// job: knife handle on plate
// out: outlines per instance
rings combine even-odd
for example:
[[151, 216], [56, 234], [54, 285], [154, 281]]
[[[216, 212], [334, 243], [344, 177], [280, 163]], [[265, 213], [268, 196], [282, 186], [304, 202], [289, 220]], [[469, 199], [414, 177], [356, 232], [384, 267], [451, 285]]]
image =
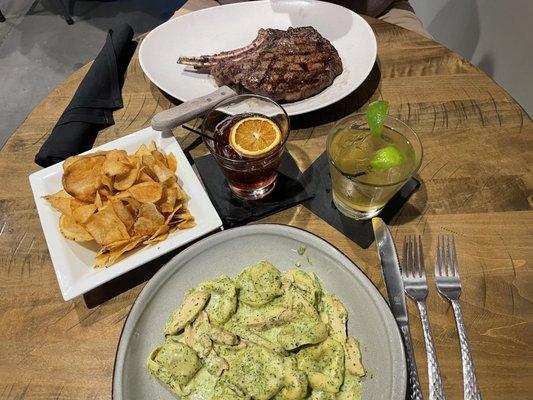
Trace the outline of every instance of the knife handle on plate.
[[407, 398], [411, 400], [423, 400], [416, 364], [413, 349], [408, 325], [402, 325], [400, 328], [402, 336], [404, 342], [404, 346], [405, 350], [407, 363], [408, 381], [408, 394]]
[[207, 111], [215, 105], [215, 104], [236, 94], [233, 90], [226, 86], [222, 86], [217, 90], [204, 96], [187, 101], [177, 106], [161, 112], [155, 115], [152, 119], [151, 124], [153, 129], [159, 131], [169, 131], [184, 123], [189, 121], [199, 116]]

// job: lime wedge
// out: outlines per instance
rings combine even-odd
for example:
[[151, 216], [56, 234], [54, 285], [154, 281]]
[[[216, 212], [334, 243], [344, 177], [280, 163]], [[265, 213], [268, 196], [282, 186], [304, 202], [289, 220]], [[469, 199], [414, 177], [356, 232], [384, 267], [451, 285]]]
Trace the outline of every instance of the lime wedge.
[[388, 169], [402, 164], [405, 162], [405, 158], [403, 154], [396, 147], [392, 146], [387, 146], [377, 151], [371, 160], [369, 164], [372, 169]]
[[387, 115], [389, 108], [389, 103], [383, 100], [379, 100], [371, 103], [367, 110], [367, 121], [371, 132], [374, 137], [379, 137]]

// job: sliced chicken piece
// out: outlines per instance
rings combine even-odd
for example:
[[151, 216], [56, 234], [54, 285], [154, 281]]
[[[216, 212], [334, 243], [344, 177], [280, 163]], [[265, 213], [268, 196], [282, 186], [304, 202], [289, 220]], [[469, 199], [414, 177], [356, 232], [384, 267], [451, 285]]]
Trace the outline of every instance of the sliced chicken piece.
[[340, 343], [344, 343], [346, 339], [346, 335], [347, 312], [343, 304], [335, 295], [330, 294], [326, 294], [322, 296], [319, 307], [321, 320], [330, 327], [330, 336]]
[[291, 286], [304, 293], [301, 293], [311, 304], [316, 305], [322, 293], [322, 288], [317, 276], [313, 272], [307, 273], [300, 270], [290, 270], [282, 273], [282, 286], [287, 289]]
[[238, 342], [238, 337], [234, 334], [216, 325], [209, 324], [209, 329], [207, 333], [212, 340], [217, 343], [232, 346], [236, 345]]
[[246, 328], [241, 325], [236, 323], [232, 324], [230, 319], [229, 323], [225, 327], [231, 332], [238, 336], [245, 341], [250, 343], [255, 344], [262, 346], [279, 354], [286, 355], [287, 353], [284, 348], [277, 343], [272, 342], [262, 337], [251, 329]]
[[177, 311], [175, 311], [168, 321], [165, 331], [164, 330], [165, 335], [175, 335], [185, 328], [185, 326], [195, 320], [198, 315], [204, 308], [210, 296], [208, 292], [193, 290], [187, 293], [182, 304]]
[[192, 325], [187, 325], [184, 332], [185, 342], [187, 345], [195, 350], [200, 358], [205, 358], [211, 352], [213, 344], [208, 334], [209, 328], [210, 328], [206, 313], [202, 310]]
[[355, 338], [349, 336], [346, 340], [344, 345], [345, 351], [345, 367], [347, 372], [362, 378], [366, 373], [363, 365], [361, 359], [361, 354], [359, 344]]
[[304, 313], [315, 318], [319, 318], [318, 312], [314, 304], [298, 289], [291, 288], [285, 293], [284, 297], [287, 306], [294, 310], [299, 314]]
[[213, 350], [209, 354], [204, 360], [205, 367], [206, 367], [210, 374], [219, 377], [223, 372], [229, 368], [229, 364], [225, 359], [221, 357]]
[[260, 312], [247, 319], [243, 322], [243, 326], [250, 328], [261, 330], [266, 330], [276, 326], [282, 325], [289, 322], [297, 316], [296, 312], [283, 306], [274, 306], [262, 308]]

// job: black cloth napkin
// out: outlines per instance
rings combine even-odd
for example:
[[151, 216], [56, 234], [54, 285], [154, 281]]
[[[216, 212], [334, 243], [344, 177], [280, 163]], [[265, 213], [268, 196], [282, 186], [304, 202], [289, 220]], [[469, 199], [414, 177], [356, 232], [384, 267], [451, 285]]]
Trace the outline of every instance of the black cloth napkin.
[[[359, 221], [347, 217], [337, 210], [332, 200], [331, 180], [329, 172], [329, 166], [327, 154], [324, 152], [303, 174], [303, 181], [306, 186], [312, 188], [315, 194], [314, 198], [308, 200], [303, 203], [308, 209], [363, 248], [368, 248], [374, 240], [373, 228], [371, 220]], [[378, 216], [388, 223], [407, 201], [412, 194], [419, 188], [420, 182], [414, 178], [410, 178], [405, 184], [391, 199]]]
[[121, 89], [124, 82], [124, 74], [136, 48], [136, 42], [132, 42], [133, 30], [129, 24], [122, 24], [113, 29], [110, 29], [104, 46], [96, 58], [77, 90], [74, 96], [36, 156], [35, 161], [38, 165], [46, 167], [61, 161], [69, 157], [91, 149], [99, 131], [105, 127], [114, 124], [112, 112], [116, 109], [123, 107]]
[[251, 201], [241, 200], [232, 193], [213, 156], [209, 155], [201, 157], [195, 160], [195, 164], [210, 198], [222, 221], [225, 228], [240, 226], [286, 209], [312, 198], [313, 193], [303, 185], [302, 180], [303, 176], [290, 153], [284, 152], [278, 171], [277, 183], [273, 191], [263, 199]]

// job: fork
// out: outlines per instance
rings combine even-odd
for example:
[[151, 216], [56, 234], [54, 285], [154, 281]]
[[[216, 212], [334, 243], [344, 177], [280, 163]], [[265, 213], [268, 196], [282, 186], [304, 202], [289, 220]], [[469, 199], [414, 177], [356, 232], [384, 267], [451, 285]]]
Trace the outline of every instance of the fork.
[[428, 294], [428, 286], [425, 272], [423, 250], [420, 236], [410, 235], [404, 237], [402, 274], [405, 292], [415, 301], [418, 307], [422, 324], [426, 348], [428, 369], [429, 387], [429, 400], [442, 400], [446, 399], [441, 378], [440, 370], [437, 358], [426, 308], [425, 304], [425, 300]]
[[457, 328], [459, 336], [462, 360], [464, 395], [464, 399], [469, 400], [481, 400], [481, 395], [477, 381], [473, 362], [467, 338], [466, 331], [459, 302], [458, 302], [461, 292], [461, 284], [458, 269], [458, 263], [454, 239], [453, 235], [438, 235], [437, 244], [435, 266], [435, 274], [438, 291], [451, 302], [455, 316]]

